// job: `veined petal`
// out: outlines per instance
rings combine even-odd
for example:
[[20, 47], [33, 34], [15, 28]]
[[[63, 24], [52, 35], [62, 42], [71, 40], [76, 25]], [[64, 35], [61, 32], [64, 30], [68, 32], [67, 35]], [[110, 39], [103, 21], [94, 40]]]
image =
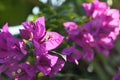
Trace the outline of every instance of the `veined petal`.
[[83, 3], [82, 5], [85, 9], [87, 17], [88, 15], [89, 17], [92, 13], [92, 9], [91, 11], [92, 7], [92, 4], [90, 3]]
[[37, 38], [42, 38], [45, 34], [46, 31], [45, 26], [45, 19], [43, 15], [41, 18], [40, 16], [37, 20], [36, 18], [35, 25], [34, 29], [35, 27], [34, 34], [36, 35], [33, 35]]
[[[38, 18], [35, 22], [24, 22], [22, 23], [25, 29], [26, 30], [32, 33], [33, 34], [33, 38], [39, 38], [39, 39], [44, 37], [46, 31], [45, 26], [45, 21], [44, 17], [42, 17]], [[27, 36], [29, 37], [29, 33]], [[22, 30], [22, 32], [23, 32], [23, 31]], [[25, 31], [24, 30], [24, 32], [25, 32]], [[25, 36], [25, 35], [24, 34], [24, 36]]]
[[45, 34], [46, 31], [45, 26], [43, 26], [40, 22], [36, 22], [33, 30], [34, 38], [42, 38]]
[[32, 23], [33, 22], [23, 22], [22, 24], [26, 30], [30, 30], [31, 31], [33, 26]]
[[47, 32], [44, 38], [46, 41], [45, 40], [46, 48], [47, 50], [51, 50], [54, 49], [61, 44], [64, 38], [63, 36], [56, 32]]
[[45, 17], [43, 16], [41, 17], [36, 19], [35, 23], [39, 22], [41, 24], [44, 26], [45, 26]]
[[51, 69], [56, 63], [58, 59], [59, 58], [55, 55], [47, 54], [42, 54], [44, 55], [37, 56], [37, 60], [36, 63], [37, 67], [44, 75], [48, 75], [50, 73]]
[[46, 49], [46, 44], [44, 43], [40, 44], [40, 43], [33, 39], [33, 43], [35, 48], [35, 51], [36, 55], [44, 54], [48, 52]]
[[47, 54], [47, 58], [51, 60], [51, 67], [53, 67], [56, 63], [58, 59], [59, 58], [55, 55], [53, 55]]

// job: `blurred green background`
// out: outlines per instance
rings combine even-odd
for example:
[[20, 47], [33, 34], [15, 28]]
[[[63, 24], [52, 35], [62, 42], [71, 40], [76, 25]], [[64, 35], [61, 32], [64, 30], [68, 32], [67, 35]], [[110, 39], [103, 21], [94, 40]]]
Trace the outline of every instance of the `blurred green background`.
[[[65, 36], [66, 36], [66, 32], [64, 30], [63, 23], [66, 21], [73, 21], [79, 24], [80, 26], [87, 20], [85, 14], [84, 10], [81, 5], [84, 2], [90, 2], [93, 0], [0, 0], [0, 27], [2, 27], [7, 21], [9, 24], [9, 26], [14, 26], [19, 25], [23, 22], [27, 20], [28, 21], [34, 20], [38, 17], [43, 16], [45, 16], [46, 22], [46, 29], [49, 31], [56, 31]], [[115, 43], [115, 48], [110, 51], [111, 52], [110, 57], [107, 58], [105, 57], [101, 54], [96, 53], [94, 61], [90, 62], [86, 62], [85, 60], [81, 60], [79, 61], [79, 65], [75, 65], [74, 63], [66, 63], [66, 64], [62, 71], [52, 78], [44, 77], [42, 75], [38, 75], [38, 80], [111, 80], [112, 76], [113, 76], [117, 73], [117, 69], [119, 65], [120, 67], [120, 35]], [[99, 1], [104, 1], [108, 3], [112, 8], [115, 8], [120, 9], [120, 0], [101, 0]], [[56, 51], [60, 52], [62, 49], [68, 46], [68, 43], [65, 41], [63, 41], [63, 43]], [[9, 79], [4, 77], [4, 80], [11, 80]], [[71, 44], [70, 42], [69, 44]]]

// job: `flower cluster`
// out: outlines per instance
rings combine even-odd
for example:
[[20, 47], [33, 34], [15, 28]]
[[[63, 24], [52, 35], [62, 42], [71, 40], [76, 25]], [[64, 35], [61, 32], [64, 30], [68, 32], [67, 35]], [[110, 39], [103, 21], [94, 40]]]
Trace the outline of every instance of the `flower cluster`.
[[[65, 29], [68, 34], [66, 38], [68, 42], [70, 38], [75, 44], [77, 44], [66, 48], [64, 48], [60, 54], [54, 51], [53, 50], [59, 46], [62, 42], [64, 38], [63, 36], [56, 32], [50, 32], [46, 31], [45, 24], [45, 20], [44, 16], [37, 19], [33, 22], [23, 22], [22, 24], [24, 27], [24, 29], [20, 29], [20, 35], [21, 35], [23, 39], [19, 39], [12, 36], [8, 29], [8, 24], [6, 23], [1, 30], [0, 35], [0, 73], [1, 75], [5, 75], [12, 79], [17, 80], [36, 80], [36, 76], [40, 71], [45, 76], [53, 77], [55, 74], [63, 68], [65, 64], [65, 60], [63, 58], [64, 54], [66, 58], [66, 61], [71, 62], [78, 64], [78, 60], [82, 58], [83, 58], [88, 61], [92, 61], [94, 59], [95, 51], [101, 53], [107, 57], [109, 56], [109, 51], [114, 47], [114, 43], [120, 31], [120, 15], [119, 10], [115, 9], [111, 9], [105, 2], [100, 2], [99, 0], [95, 0], [91, 3], [83, 3], [82, 5], [85, 10], [87, 18], [89, 18], [88, 22], [87, 20], [80, 28], [75, 22], [65, 22], [64, 25]], [[113, 80], [118, 80], [118, 79], [120, 75], [120, 68], [118, 73], [114, 78], [113, 76]], [[28, 58], [32, 57], [32, 63]], [[78, 48], [79, 45], [79, 50]]]
[[[0, 35], [0, 72], [2, 74], [4, 74], [11, 78], [15, 80], [35, 80], [35, 77], [38, 72], [42, 72], [45, 76], [53, 77], [56, 73], [62, 69], [65, 63], [65, 61], [56, 54], [54, 54], [51, 52], [50, 51], [54, 49], [61, 44], [61, 43], [64, 38], [63, 36], [56, 32], [47, 32], [45, 29], [45, 22], [44, 17], [41, 17], [39, 18], [33, 22], [23, 22], [24, 29], [21, 29], [20, 32], [21, 36], [25, 39], [24, 41], [17, 38], [14, 38], [8, 30], [8, 24], [5, 24], [1, 30]], [[35, 59], [35, 61], [36, 62], [32, 63], [27, 59], [29, 57], [29, 53], [30, 54], [34, 55]], [[26, 46], [30, 44], [28, 43], [32, 43], [32, 45], [28, 46]], [[32, 50], [31, 46], [34, 46]]]
[[[95, 0], [91, 3], [83, 3], [82, 5], [85, 10], [86, 14], [86, 16], [90, 18], [90, 20], [86, 22], [80, 27], [74, 22], [66, 22], [64, 23], [65, 29], [68, 34], [67, 39], [69, 39], [73, 40], [76, 44], [82, 48], [82, 51], [81, 51], [83, 58], [87, 60], [88, 61], [92, 61], [94, 58], [94, 50], [96, 50], [98, 52], [103, 54], [107, 57], [109, 56], [109, 52], [114, 46], [114, 42], [116, 39], [119, 33], [120, 29], [120, 19], [119, 10], [115, 9], [111, 9], [105, 2], [100, 2], [99, 0]], [[66, 54], [67, 56], [67, 53]]]

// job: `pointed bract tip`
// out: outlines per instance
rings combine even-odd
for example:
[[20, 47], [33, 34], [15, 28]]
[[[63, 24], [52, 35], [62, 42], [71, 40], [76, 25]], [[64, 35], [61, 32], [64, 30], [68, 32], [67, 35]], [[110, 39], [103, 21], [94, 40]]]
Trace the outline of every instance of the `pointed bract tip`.
[[8, 23], [6, 23], [2, 28], [1, 32], [8, 32]]
[[38, 18], [35, 20], [35, 23], [40, 22], [44, 27], [45, 25], [45, 17], [43, 16]]

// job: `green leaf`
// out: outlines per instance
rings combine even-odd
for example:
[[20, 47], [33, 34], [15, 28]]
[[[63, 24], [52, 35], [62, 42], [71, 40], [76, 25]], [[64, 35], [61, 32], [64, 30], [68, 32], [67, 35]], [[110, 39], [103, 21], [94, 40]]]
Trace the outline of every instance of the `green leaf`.
[[60, 57], [65, 61], [67, 61], [66, 56], [54, 51], [49, 51], [50, 53], [58, 55]]

